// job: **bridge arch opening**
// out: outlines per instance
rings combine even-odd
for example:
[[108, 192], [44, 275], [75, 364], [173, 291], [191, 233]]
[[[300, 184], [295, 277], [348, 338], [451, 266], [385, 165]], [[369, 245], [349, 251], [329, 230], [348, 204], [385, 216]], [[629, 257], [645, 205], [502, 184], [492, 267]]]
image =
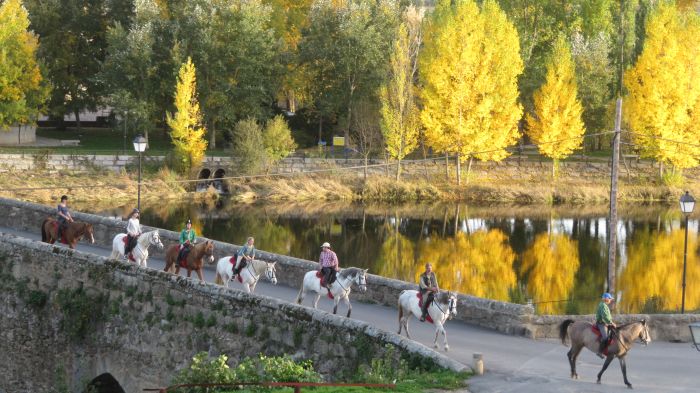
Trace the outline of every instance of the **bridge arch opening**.
[[202, 168], [204, 169], [201, 169], [198, 175], [198, 179], [209, 179], [209, 178], [211, 175], [211, 170], [207, 168]]
[[92, 380], [87, 386], [83, 393], [125, 393], [124, 389], [121, 386], [117, 380], [109, 373], [103, 373]]
[[216, 189], [221, 193], [225, 193], [225, 194], [229, 192], [227, 183], [223, 180], [226, 174], [225, 170], [223, 168], [219, 168], [214, 172], [213, 179], [214, 179], [213, 184]]

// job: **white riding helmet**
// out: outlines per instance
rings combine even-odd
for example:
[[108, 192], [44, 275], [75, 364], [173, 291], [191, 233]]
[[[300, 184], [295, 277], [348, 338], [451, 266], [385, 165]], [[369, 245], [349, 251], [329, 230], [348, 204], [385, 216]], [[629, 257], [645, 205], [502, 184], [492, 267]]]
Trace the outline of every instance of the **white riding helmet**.
[[328, 242], [324, 242], [321, 247], [321, 248], [328, 247], [326, 248], [331, 248], [331, 246]]

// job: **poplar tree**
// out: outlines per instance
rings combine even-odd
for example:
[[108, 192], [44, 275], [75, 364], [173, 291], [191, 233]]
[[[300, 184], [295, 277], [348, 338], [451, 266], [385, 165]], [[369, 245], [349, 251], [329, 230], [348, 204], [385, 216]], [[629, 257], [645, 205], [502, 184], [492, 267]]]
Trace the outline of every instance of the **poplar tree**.
[[518, 123], [522, 115], [522, 108], [518, 102], [517, 77], [522, 73], [523, 65], [519, 53], [519, 43], [516, 29], [508, 20], [505, 14], [493, 0], [485, 1], [482, 12], [473, 0], [443, 1], [438, 3], [427, 24], [423, 49], [420, 56], [420, 68], [422, 87], [421, 94], [423, 109], [420, 116], [424, 126], [426, 140], [435, 150], [457, 155], [457, 180], [461, 182], [460, 162], [473, 157], [485, 160], [500, 160], [509, 155], [505, 148], [516, 142], [519, 136]]
[[555, 176], [559, 160], [563, 159], [582, 146], [585, 129], [582, 119], [583, 107], [577, 96], [577, 86], [575, 78], [575, 69], [570, 49], [564, 38], [560, 37], [555, 44], [554, 49], [547, 66], [547, 74], [545, 83], [534, 94], [534, 114], [527, 114], [527, 133], [537, 146], [540, 153], [553, 159], [552, 172], [553, 177]]
[[[656, 160], [662, 163], [669, 163], [680, 169], [698, 166], [700, 158], [700, 149], [696, 146], [700, 138], [700, 57], [700, 16], [691, 12], [681, 13], [675, 5], [671, 3], [661, 5], [651, 16], [646, 26], [647, 36], [643, 50], [634, 67], [627, 71], [624, 79], [629, 95], [625, 108], [626, 119], [631, 129], [634, 142], [641, 147], [642, 155]], [[688, 142], [692, 144], [677, 143], [673, 141]]]
[[396, 176], [396, 180], [400, 180], [401, 168], [401, 160], [418, 146], [419, 126], [418, 110], [415, 102], [414, 83], [415, 69], [412, 56], [409, 32], [405, 24], [401, 24], [398, 29], [396, 38], [390, 58], [389, 71], [389, 78], [386, 84], [380, 89], [381, 113], [381, 127], [385, 140], [386, 149], [390, 157], [398, 161]]
[[202, 117], [196, 93], [196, 82], [195, 67], [190, 57], [180, 68], [176, 87], [175, 102], [176, 114], [167, 113], [167, 123], [171, 130], [170, 133], [172, 141], [175, 147], [174, 151], [178, 164], [183, 172], [188, 172], [193, 168], [199, 166], [203, 159], [207, 144], [204, 138], [206, 130], [202, 123]]
[[3, 130], [14, 124], [31, 122], [36, 119], [40, 108], [47, 97], [48, 91], [42, 83], [42, 75], [36, 59], [36, 53], [38, 46], [37, 36], [28, 30], [29, 26], [28, 14], [20, 0], [5, 0], [0, 7], [0, 130]]

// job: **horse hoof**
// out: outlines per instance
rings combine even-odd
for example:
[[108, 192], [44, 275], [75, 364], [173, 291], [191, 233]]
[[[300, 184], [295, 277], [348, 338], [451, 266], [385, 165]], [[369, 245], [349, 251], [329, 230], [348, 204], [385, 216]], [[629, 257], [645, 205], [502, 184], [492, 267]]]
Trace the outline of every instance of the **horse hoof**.
[[600, 385], [601, 384], [601, 380], [597, 380], [597, 382], [596, 383]]
[[627, 386], [629, 389], [633, 389], [633, 386], [631, 384], [627, 384]]
[[436, 343], [434, 346], [435, 349], [438, 349], [439, 347]]
[[579, 378], [579, 377], [576, 373], [573, 377], [574, 379], [578, 380]]
[[444, 349], [446, 352], [449, 351], [449, 346], [445, 346]]

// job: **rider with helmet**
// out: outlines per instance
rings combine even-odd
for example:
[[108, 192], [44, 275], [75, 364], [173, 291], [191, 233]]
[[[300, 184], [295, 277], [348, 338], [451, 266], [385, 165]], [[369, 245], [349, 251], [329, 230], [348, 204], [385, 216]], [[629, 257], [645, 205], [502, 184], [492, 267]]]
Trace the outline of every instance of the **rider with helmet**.
[[129, 253], [133, 250], [137, 243], [137, 239], [141, 233], [141, 229], [139, 220], [140, 216], [140, 211], [135, 207], [127, 218], [128, 220], [126, 228], [127, 236], [127, 241], [124, 252], [124, 256], [128, 259]]
[[180, 246], [179, 249], [178, 261], [179, 261], [185, 258], [189, 252], [192, 245], [195, 241], [197, 235], [195, 231], [192, 227], [192, 223], [189, 218], [186, 223], [186, 228], [181, 231], [179, 239]]
[[237, 255], [236, 264], [233, 270], [233, 277], [239, 274], [242, 269], [247, 265], [247, 263], [255, 259], [255, 254], [256, 250], [254, 246], [254, 239], [252, 236], [247, 238], [246, 244], [239, 248], [236, 254]]
[[596, 323], [601, 335], [599, 349], [597, 355], [602, 358], [604, 358], [603, 352], [607, 346], [610, 337], [608, 327], [615, 330], [616, 326], [612, 320], [611, 313], [608, 305], [613, 301], [613, 296], [607, 292], [602, 295], [602, 299], [597, 308], [596, 315]]
[[59, 239], [61, 238], [61, 234], [66, 228], [68, 223], [73, 221], [72, 215], [70, 213], [67, 204], [68, 199], [67, 195], [62, 195], [59, 205], [57, 207], [57, 219], [59, 223], [57, 237]]
[[331, 246], [328, 242], [324, 242], [321, 247], [322, 249], [319, 259], [319, 265], [320, 271], [323, 277], [322, 282], [330, 293], [330, 286], [335, 279], [335, 275], [339, 270], [339, 263], [338, 258], [335, 252], [331, 250]]
[[435, 274], [432, 270], [432, 266], [430, 263], [426, 263], [425, 268], [425, 272], [420, 275], [419, 280], [419, 288], [422, 298], [422, 305], [421, 309], [422, 313], [420, 321], [424, 322], [428, 313], [428, 308], [433, 301], [435, 296], [439, 291], [438, 283]]

